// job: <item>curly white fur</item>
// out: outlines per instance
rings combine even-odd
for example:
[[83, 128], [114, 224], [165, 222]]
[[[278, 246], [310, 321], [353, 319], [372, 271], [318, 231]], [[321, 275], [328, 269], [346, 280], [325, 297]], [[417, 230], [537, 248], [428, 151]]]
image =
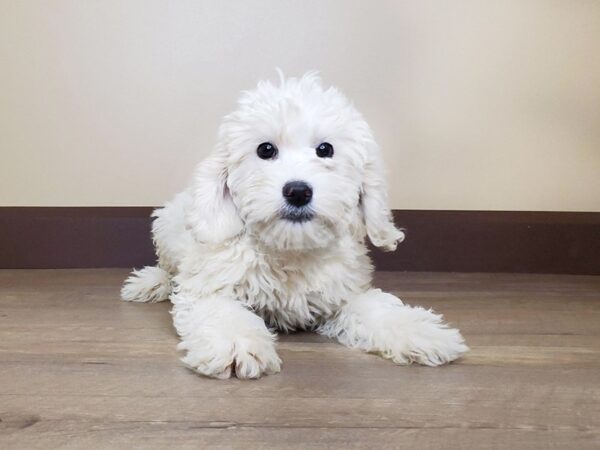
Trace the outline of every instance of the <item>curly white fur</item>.
[[171, 292], [170, 276], [166, 271], [159, 267], [147, 266], [140, 270], [134, 270], [131, 275], [124, 284], [121, 290], [121, 297], [124, 301], [156, 303], [168, 299]]
[[[274, 330], [313, 329], [344, 344], [378, 354], [400, 364], [416, 363], [438, 365], [450, 362], [468, 350], [459, 332], [444, 325], [440, 316], [421, 308], [407, 306], [394, 296], [371, 288], [372, 267], [365, 243], [365, 235], [377, 246], [392, 251], [405, 235], [394, 226], [388, 205], [381, 156], [367, 124], [348, 100], [335, 88], [324, 89], [314, 72], [299, 78], [281, 79], [278, 85], [262, 81], [254, 91], [243, 93], [236, 111], [225, 117], [216, 149], [198, 166], [192, 186], [154, 213], [153, 234], [159, 265], [133, 272], [122, 289], [122, 300], [150, 302], [171, 299], [174, 325], [180, 337], [184, 363], [201, 374], [219, 378], [254, 378], [279, 371], [281, 362], [276, 352]], [[309, 211], [312, 219], [298, 222], [285, 217], [286, 204], [281, 189], [288, 181], [303, 181], [311, 185], [314, 195], [304, 211]], [[257, 157], [257, 145], [269, 141], [279, 148], [276, 157], [267, 160]], [[324, 141], [334, 145], [333, 158], [319, 158], [314, 149]]]

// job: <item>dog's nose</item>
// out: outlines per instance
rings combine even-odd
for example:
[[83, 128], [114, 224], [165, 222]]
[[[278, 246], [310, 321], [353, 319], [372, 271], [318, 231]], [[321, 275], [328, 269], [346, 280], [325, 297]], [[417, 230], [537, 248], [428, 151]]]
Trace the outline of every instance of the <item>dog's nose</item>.
[[312, 189], [307, 183], [300, 181], [293, 181], [285, 184], [283, 188], [282, 193], [286, 200], [288, 204], [298, 207], [304, 206], [310, 202], [312, 197]]

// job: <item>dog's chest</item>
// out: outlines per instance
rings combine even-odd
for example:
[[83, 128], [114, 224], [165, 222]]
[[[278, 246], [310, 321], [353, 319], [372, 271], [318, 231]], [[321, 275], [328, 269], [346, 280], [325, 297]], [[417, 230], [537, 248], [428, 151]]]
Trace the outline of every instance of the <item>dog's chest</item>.
[[232, 245], [222, 248], [217, 252], [200, 251], [191, 253], [189, 257], [184, 259], [175, 282], [183, 289], [200, 298], [217, 294], [243, 302], [253, 309], [270, 326], [285, 330], [310, 328], [334, 313], [343, 302], [369, 287], [371, 276], [371, 266], [365, 248], [349, 239], [340, 241], [336, 248], [297, 253], [276, 253], [257, 247], [256, 242], [247, 237]]
[[329, 316], [338, 308], [342, 301], [358, 289], [355, 278], [347, 276], [347, 271], [341, 259], [321, 258], [316, 255], [296, 255], [287, 258], [265, 254], [256, 254], [246, 259], [247, 265], [242, 277], [234, 284], [234, 295], [249, 306], [271, 326], [285, 330], [310, 328], [319, 322], [321, 318]]

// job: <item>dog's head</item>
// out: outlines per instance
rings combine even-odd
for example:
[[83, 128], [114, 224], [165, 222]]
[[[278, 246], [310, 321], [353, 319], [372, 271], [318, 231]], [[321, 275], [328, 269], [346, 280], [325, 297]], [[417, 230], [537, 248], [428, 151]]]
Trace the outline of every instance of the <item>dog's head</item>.
[[198, 166], [193, 189], [194, 202], [188, 213], [188, 223], [199, 241], [213, 244], [220, 243], [244, 233], [249, 233], [268, 246], [282, 250], [308, 250], [327, 246], [344, 234], [350, 233], [361, 240], [366, 232], [374, 245], [393, 251], [404, 236], [393, 224], [387, 201], [381, 156], [367, 124], [349, 101], [335, 88], [324, 89], [316, 74], [309, 73], [301, 78], [281, 79], [279, 85], [261, 81], [255, 90], [244, 93], [239, 101], [237, 110], [225, 118], [220, 130], [219, 142], [213, 154]]

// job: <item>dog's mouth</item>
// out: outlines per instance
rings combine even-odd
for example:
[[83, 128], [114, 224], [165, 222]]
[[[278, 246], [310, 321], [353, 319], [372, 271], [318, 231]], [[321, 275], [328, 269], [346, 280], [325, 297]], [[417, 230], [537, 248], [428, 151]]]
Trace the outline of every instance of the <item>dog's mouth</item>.
[[286, 206], [280, 211], [280, 215], [281, 219], [292, 222], [296, 223], [300, 223], [307, 222], [313, 219], [315, 214], [310, 208], [304, 207], [290, 207]]

